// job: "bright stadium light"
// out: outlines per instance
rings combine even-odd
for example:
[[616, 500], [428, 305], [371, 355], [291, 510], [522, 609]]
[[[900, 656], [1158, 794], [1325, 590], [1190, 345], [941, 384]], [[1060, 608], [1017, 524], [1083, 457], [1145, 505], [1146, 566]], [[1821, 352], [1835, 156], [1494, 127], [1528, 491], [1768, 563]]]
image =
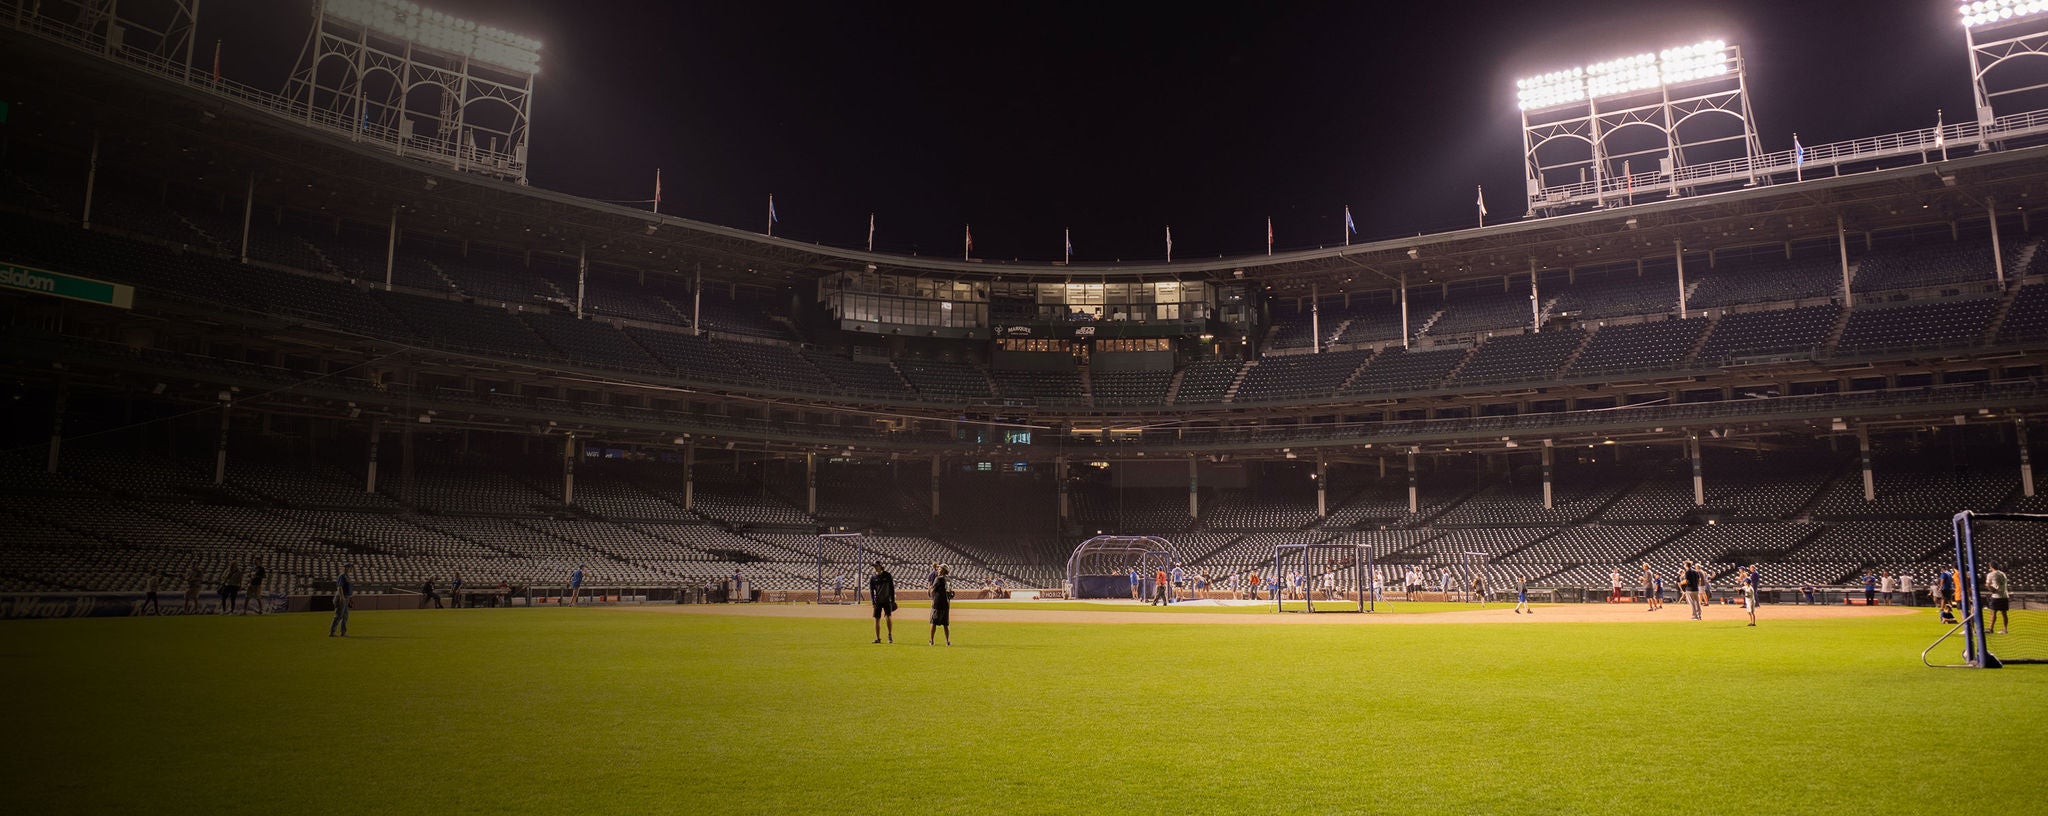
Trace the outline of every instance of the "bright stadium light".
[[2041, 0], [1981, 0], [1960, 5], [1959, 10], [1965, 28], [1979, 28], [1998, 25], [2048, 12], [2048, 3]]
[[539, 71], [539, 41], [456, 17], [404, 0], [326, 0], [326, 12], [334, 18], [366, 27], [375, 32], [398, 38], [431, 49], [519, 73], [531, 74]]
[[[1741, 162], [1762, 154], [1750, 112], [1740, 49], [1719, 38], [1599, 61], [1521, 79], [1515, 85], [1522, 121], [1527, 191], [1531, 215], [1583, 206], [1601, 207], [1632, 203], [1642, 196], [1672, 197], [1697, 193], [1717, 185], [1754, 183], [1754, 167]], [[1732, 169], [1703, 183], [1688, 167], [1726, 164]]]
[[[1716, 39], [1687, 46], [1600, 62], [1523, 79], [1517, 81], [1517, 105], [1524, 111], [1544, 109], [1594, 99], [1602, 99], [1723, 76], [1734, 70], [1737, 56], [1725, 41]], [[2029, 0], [2036, 4], [2048, 6], [2048, 0]]]

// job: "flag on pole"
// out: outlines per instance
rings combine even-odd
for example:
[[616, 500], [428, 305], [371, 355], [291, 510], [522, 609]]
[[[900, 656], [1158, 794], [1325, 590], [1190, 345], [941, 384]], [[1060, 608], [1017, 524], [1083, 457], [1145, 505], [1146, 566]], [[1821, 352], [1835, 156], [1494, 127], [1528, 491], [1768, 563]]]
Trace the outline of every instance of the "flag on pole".
[[1064, 230], [1064, 250], [1066, 262], [1071, 263], [1071, 259], [1073, 252], [1073, 248], [1071, 242], [1071, 228]]
[[1935, 129], [1935, 136], [1934, 143], [1937, 148], [1941, 148], [1945, 146], [1945, 136], [1943, 128], [1942, 112], [1939, 108], [1937, 111], [1937, 123]]
[[1483, 185], [1477, 185], [1477, 197], [1476, 201], [1478, 214], [1481, 226], [1484, 226], [1484, 219], [1488, 213], [1484, 200]]
[[874, 246], [874, 239], [876, 223], [875, 220], [875, 214], [871, 212], [870, 219], [870, 223], [868, 228], [867, 243], [867, 250], [872, 253]]
[[1266, 238], [1267, 252], [1269, 256], [1273, 254], [1274, 238], [1274, 233], [1272, 220], [1269, 216], [1267, 220], [1267, 234]]
[[662, 182], [661, 169], [657, 168], [657, 173], [654, 187], [653, 208], [653, 212], [659, 214], [659, 208], [662, 198]]
[[1166, 260], [1170, 263], [1172, 259], [1172, 253], [1173, 243], [1170, 224], [1165, 229]]
[[1624, 164], [1624, 173], [1627, 203], [1632, 204], [1633, 186], [1633, 176], [1630, 161], [1625, 159]]
[[212, 77], [213, 82], [217, 85], [221, 79], [221, 55], [222, 41], [217, 39], [213, 56]]
[[1344, 208], [1344, 223], [1345, 229], [1344, 242], [1348, 247], [1352, 235], [1356, 234], [1357, 229], [1347, 204]]
[[1797, 180], [1803, 180], [1803, 168], [1806, 158], [1806, 151], [1800, 142], [1799, 138], [1795, 132], [1794, 137], [1795, 171]]
[[965, 230], [963, 259], [971, 259], [974, 244], [971, 232], [971, 225], [967, 225]]

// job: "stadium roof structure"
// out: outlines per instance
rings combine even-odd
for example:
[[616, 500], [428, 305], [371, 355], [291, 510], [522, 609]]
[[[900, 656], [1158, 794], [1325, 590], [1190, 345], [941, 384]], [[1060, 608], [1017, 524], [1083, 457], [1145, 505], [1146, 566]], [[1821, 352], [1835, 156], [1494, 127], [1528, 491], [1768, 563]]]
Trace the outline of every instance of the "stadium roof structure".
[[1755, 186], [1468, 229], [1265, 255], [1108, 264], [971, 260], [871, 252], [809, 243], [583, 198], [416, 162], [332, 132], [306, 127], [265, 102], [221, 93], [197, 81], [147, 71], [0, 25], [0, 37], [11, 43], [0, 63], [18, 82], [20, 104], [55, 106], [75, 112], [56, 128], [15, 134], [53, 151], [83, 154], [98, 130], [120, 133], [122, 161], [147, 167], [158, 176], [239, 196], [252, 181], [265, 203], [381, 226], [397, 215], [405, 231], [568, 256], [587, 249], [593, 261], [675, 276], [701, 273], [714, 283], [777, 288], [825, 273], [870, 268], [929, 278], [1068, 281], [1241, 280], [1257, 281], [1276, 296], [1384, 290], [1400, 284], [1435, 285], [1551, 270], [1609, 265], [1669, 255], [1677, 243], [1689, 249], [1730, 248], [1834, 236], [1838, 222], [1850, 233], [1979, 219], [1989, 205], [2021, 209], [2048, 198], [2048, 146], [1949, 144], [1949, 155], [1892, 151], [1885, 160], [1837, 167], [1841, 174], [1789, 182], [1766, 177]]

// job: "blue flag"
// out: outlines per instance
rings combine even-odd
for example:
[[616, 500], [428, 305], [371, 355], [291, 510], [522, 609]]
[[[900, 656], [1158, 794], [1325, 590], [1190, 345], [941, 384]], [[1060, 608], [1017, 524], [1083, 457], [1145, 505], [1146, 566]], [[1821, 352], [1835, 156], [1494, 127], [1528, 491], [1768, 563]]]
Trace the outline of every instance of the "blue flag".
[[1795, 134], [1794, 140], [1795, 158], [1795, 167], [1803, 169], [1803, 165], [1806, 160], [1806, 151]]
[[1353, 234], [1357, 234], [1357, 228], [1347, 205], [1344, 210], [1345, 226], [1348, 233]]

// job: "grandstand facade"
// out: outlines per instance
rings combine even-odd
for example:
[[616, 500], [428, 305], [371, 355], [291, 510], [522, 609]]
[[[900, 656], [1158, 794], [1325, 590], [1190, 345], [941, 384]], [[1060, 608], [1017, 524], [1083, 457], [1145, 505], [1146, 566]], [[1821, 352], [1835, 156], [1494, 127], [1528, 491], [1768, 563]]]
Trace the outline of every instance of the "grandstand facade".
[[[568, 196], [414, 160], [10, 26], [0, 67], [20, 90], [0, 165], [0, 265], [133, 287], [132, 309], [0, 289], [9, 343], [0, 592], [121, 591], [253, 559], [309, 589], [350, 560], [365, 582], [400, 587], [459, 573], [472, 583], [551, 584], [586, 564], [596, 584], [653, 587], [716, 583], [737, 572], [766, 590], [813, 587], [821, 528], [861, 529], [872, 548], [903, 562], [949, 561], [960, 579], [1052, 588], [1073, 544], [1098, 532], [1172, 537], [1194, 566], [1222, 578], [1258, 568], [1279, 544], [1367, 543], [1385, 567], [1438, 569], [1480, 551], [1509, 576], [1559, 588], [1603, 587], [1614, 566], [1763, 563], [1771, 586], [1840, 585], [1873, 568], [1931, 575], [1949, 548], [1944, 518], [1959, 509], [2038, 511], [2027, 447], [2047, 403], [2048, 279], [2029, 205], [2048, 192], [2048, 146], [1988, 143], [1956, 154], [1450, 233], [1253, 258], [1105, 266], [941, 260], [820, 247]], [[2023, 589], [2048, 584], [2048, 554], [2010, 569]]]

